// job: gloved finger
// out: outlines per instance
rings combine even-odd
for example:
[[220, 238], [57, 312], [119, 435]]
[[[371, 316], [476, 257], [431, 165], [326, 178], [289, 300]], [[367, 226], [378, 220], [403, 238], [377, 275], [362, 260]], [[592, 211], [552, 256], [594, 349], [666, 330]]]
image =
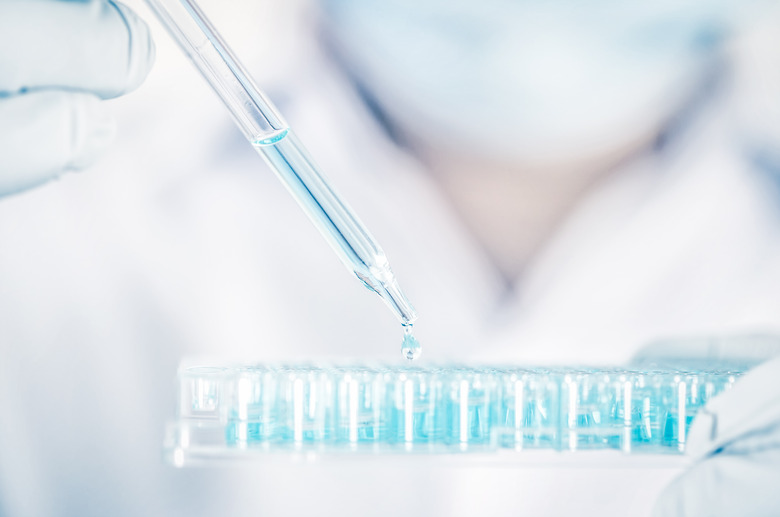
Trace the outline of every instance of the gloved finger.
[[16, 93], [39, 88], [59, 88], [89, 91], [103, 98], [114, 97], [135, 89], [144, 80], [154, 61], [154, 45], [147, 25], [125, 5], [108, 0], [62, 1], [52, 0], [2, 0], [0, 4], [0, 76], [0, 93]]
[[90, 165], [113, 139], [114, 131], [114, 121], [98, 97], [86, 93], [50, 90], [29, 93], [0, 99], [0, 182], [0, 195], [8, 194], [27, 189], [59, 176], [63, 171], [82, 168]]
[[752, 517], [775, 517], [780, 506], [780, 492], [777, 488], [780, 484], [780, 450], [774, 449], [746, 456], [738, 455], [718, 454], [696, 464], [671, 483], [662, 493], [653, 508], [653, 517], [692, 517], [696, 516], [721, 517], [740, 515], [748, 515]]
[[688, 434], [687, 455], [694, 457], [701, 457], [723, 448], [736, 446], [744, 449], [752, 442], [760, 443], [764, 432], [780, 427], [780, 386], [776, 383], [780, 375], [780, 356], [754, 368], [736, 382], [733, 387], [709, 401], [706, 406], [696, 417]]

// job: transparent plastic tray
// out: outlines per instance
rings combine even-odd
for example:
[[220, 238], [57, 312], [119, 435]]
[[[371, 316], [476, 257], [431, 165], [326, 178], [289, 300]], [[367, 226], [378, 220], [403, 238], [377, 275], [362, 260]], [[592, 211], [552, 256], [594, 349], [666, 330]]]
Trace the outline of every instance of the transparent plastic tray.
[[179, 419], [168, 427], [165, 446], [167, 461], [180, 466], [186, 458], [234, 458], [261, 451], [271, 452], [468, 453], [540, 449], [564, 451], [611, 449], [627, 453], [680, 454], [685, 450], [686, 433], [697, 411], [712, 397], [729, 388], [746, 368], [723, 366], [693, 369], [667, 366], [653, 368], [493, 367], [378, 365], [295, 365], [208, 366], [182, 368], [179, 373]]

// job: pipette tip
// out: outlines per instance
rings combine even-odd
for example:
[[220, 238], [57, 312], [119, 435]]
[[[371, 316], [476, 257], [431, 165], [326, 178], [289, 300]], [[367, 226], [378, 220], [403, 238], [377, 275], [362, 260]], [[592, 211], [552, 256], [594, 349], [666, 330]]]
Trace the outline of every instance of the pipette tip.
[[417, 313], [401, 289], [391, 271], [390, 274], [383, 275], [384, 279], [377, 282], [380, 287], [377, 292], [391, 309], [404, 326], [412, 325], [417, 318]]

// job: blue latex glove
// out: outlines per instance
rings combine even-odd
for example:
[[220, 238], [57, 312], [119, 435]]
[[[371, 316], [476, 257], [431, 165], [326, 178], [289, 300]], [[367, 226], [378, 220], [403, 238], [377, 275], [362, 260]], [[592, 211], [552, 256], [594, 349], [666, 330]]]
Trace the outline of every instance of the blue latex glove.
[[0, 195], [17, 192], [38, 185], [58, 176], [64, 171], [84, 168], [93, 162], [113, 139], [114, 121], [100, 100], [119, 96], [136, 88], [145, 78], [154, 60], [154, 46], [147, 26], [127, 7], [117, 2], [105, 0], [61, 1], [53, 0], [0, 0]]
[[710, 517], [744, 515], [754, 517], [780, 515], [780, 356], [762, 364], [749, 372], [729, 390], [711, 400], [695, 420], [688, 435], [687, 454], [695, 460], [694, 464], [665, 490], [657, 502], [653, 516], [659, 517], [704, 516]]

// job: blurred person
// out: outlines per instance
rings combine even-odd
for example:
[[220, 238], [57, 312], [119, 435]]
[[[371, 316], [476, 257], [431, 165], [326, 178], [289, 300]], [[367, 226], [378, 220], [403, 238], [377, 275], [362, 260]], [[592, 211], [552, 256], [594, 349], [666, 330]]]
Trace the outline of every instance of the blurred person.
[[[621, 363], [657, 337], [778, 330], [780, 326], [780, 250], [777, 189], [780, 139], [780, 80], [769, 72], [777, 43], [777, 9], [753, 3], [688, 1], [637, 7], [613, 1], [540, 3], [330, 2], [319, 5], [203, 2], [207, 14], [242, 20], [225, 32], [317, 159], [388, 252], [400, 281], [421, 315], [419, 329], [427, 358], [557, 363]], [[431, 458], [412, 458], [414, 473], [385, 457], [305, 468], [277, 464], [245, 470], [174, 470], [159, 463], [163, 424], [175, 407], [172, 378], [181, 357], [202, 354], [272, 359], [323, 357], [391, 358], [399, 353], [400, 328], [384, 307], [355, 283], [235, 130], [216, 100], [155, 25], [159, 63], [140, 92], [114, 102], [121, 136], [94, 171], [0, 201], [0, 401], [5, 410], [0, 428], [0, 514], [16, 515], [287, 514], [344, 512], [344, 490], [352, 510], [363, 513], [447, 515], [586, 512], [646, 514], [678, 469], [560, 467], [545, 469], [442, 468]], [[10, 194], [91, 162], [109, 140], [101, 101], [137, 87], [151, 64], [151, 45], [141, 22], [117, 2], [0, 1], [0, 81], [0, 150], [0, 189]], [[701, 448], [701, 461], [663, 494], [658, 514], [710, 514], [735, 508], [707, 495], [717, 492], [756, 516], [777, 501], [757, 498], [777, 477], [771, 380], [775, 363], [769, 363], [714, 413], [727, 421], [744, 399], [769, 394], [752, 425]]]

